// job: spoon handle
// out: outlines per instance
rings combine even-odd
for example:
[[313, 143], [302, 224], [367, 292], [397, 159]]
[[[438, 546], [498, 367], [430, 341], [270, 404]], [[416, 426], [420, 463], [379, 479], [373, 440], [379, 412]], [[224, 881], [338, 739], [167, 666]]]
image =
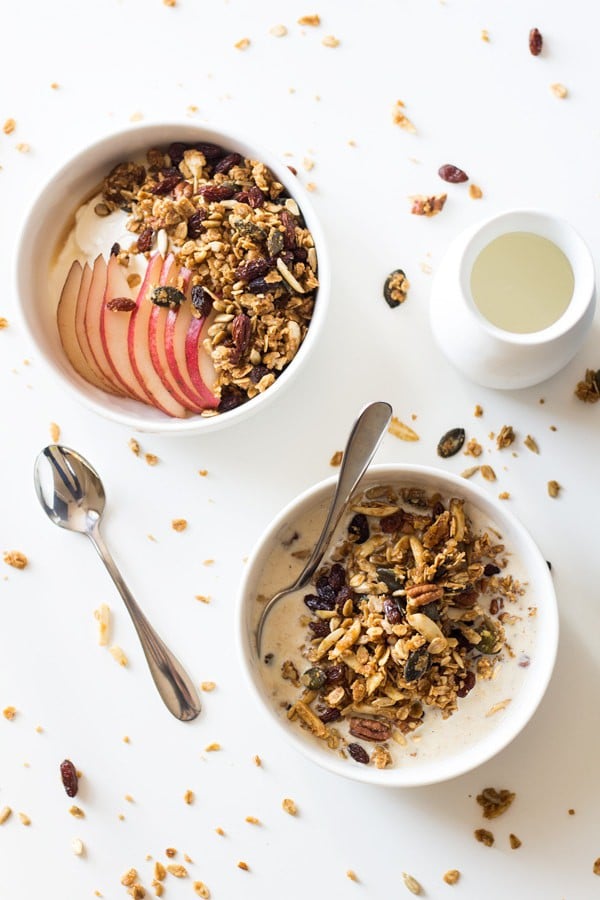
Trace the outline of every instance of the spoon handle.
[[336, 488], [323, 529], [310, 557], [290, 591], [303, 587], [310, 579], [319, 566], [325, 551], [354, 490], [364, 474], [374, 455], [392, 416], [392, 407], [386, 402], [378, 401], [365, 406], [353, 426], [346, 446]]
[[191, 679], [177, 659], [166, 646], [150, 624], [135, 600], [116, 565], [99, 531], [98, 519], [87, 533], [121, 595], [137, 632], [154, 681], [160, 695], [170, 712], [177, 718], [183, 721], [190, 721], [198, 715], [201, 709], [200, 699]]

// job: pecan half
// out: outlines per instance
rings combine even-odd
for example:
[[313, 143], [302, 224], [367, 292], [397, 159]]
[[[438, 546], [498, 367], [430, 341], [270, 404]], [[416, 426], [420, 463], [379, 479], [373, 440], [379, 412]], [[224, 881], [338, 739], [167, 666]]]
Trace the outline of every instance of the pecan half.
[[391, 728], [389, 724], [374, 719], [370, 719], [359, 717], [352, 717], [349, 721], [349, 732], [354, 736], [365, 740], [378, 742], [389, 740], [391, 733]]
[[410, 586], [406, 588], [406, 594], [412, 606], [417, 607], [423, 606], [431, 602], [440, 601], [443, 597], [443, 590], [440, 586], [433, 584], [422, 584]]

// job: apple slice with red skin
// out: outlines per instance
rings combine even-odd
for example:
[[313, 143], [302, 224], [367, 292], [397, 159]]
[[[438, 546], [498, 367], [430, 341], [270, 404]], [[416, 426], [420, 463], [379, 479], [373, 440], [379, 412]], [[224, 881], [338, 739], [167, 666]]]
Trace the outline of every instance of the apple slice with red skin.
[[165, 335], [167, 358], [170, 370], [180, 387], [186, 392], [186, 396], [193, 396], [195, 403], [203, 409], [215, 408], [219, 401], [207, 392], [206, 388], [201, 392], [197, 390], [196, 386], [191, 377], [186, 357], [186, 339], [193, 319], [191, 300], [188, 295], [188, 300], [176, 310], [169, 310]]
[[[172, 311], [176, 316], [178, 311], [155, 305], [150, 316], [148, 338], [152, 363], [164, 386], [174, 399], [192, 411], [198, 413], [202, 412], [204, 407], [198, 404], [196, 396], [180, 387], [179, 381], [174, 376], [169, 365], [166, 346], [166, 332], [168, 317]], [[169, 254], [164, 261], [160, 277], [160, 285], [165, 286], [176, 287], [181, 286], [181, 290], [185, 292], [190, 276], [189, 270], [181, 268], [177, 263], [173, 254]]]
[[127, 273], [125, 268], [121, 266], [116, 256], [110, 256], [107, 269], [107, 282], [99, 318], [99, 330], [104, 353], [113, 374], [125, 392], [133, 398], [150, 404], [151, 398], [137, 378], [131, 364], [128, 348], [128, 334], [131, 315], [131, 311], [111, 310], [107, 305], [110, 300], [121, 297], [131, 298], [131, 290], [127, 281]]
[[89, 290], [89, 284], [91, 280], [91, 271], [87, 263], [83, 268], [78, 261], [74, 261], [68, 273], [62, 290], [57, 309], [57, 324], [59, 335], [63, 349], [70, 363], [77, 373], [88, 382], [97, 387], [104, 388], [103, 384], [96, 380], [94, 374], [82, 352], [76, 330], [76, 315], [78, 298], [80, 291], [84, 294]]
[[92, 276], [85, 310], [84, 323], [86, 337], [96, 366], [100, 371], [104, 379], [111, 387], [113, 391], [121, 395], [130, 396], [120, 380], [115, 375], [108, 361], [102, 341], [100, 327], [100, 319], [107, 283], [107, 263], [103, 256], [99, 255], [94, 262], [92, 270]]
[[163, 261], [160, 254], [155, 254], [151, 258], [129, 322], [128, 335], [128, 349], [131, 365], [137, 379], [149, 395], [150, 403], [172, 417], [185, 418], [190, 410], [175, 400], [163, 384], [153, 365], [149, 345], [149, 323], [154, 305], [150, 299], [151, 290], [159, 284]]
[[88, 368], [89, 374], [88, 380], [97, 387], [112, 394], [117, 393], [111, 383], [103, 375], [97, 364], [88, 339], [85, 322], [88, 298], [95, 272], [86, 264], [84, 268], [81, 284], [78, 294], [75, 315], [75, 331], [82, 355]]
[[213, 322], [216, 314], [213, 309], [206, 317], [196, 318], [191, 315], [191, 302], [190, 305], [190, 318], [185, 339], [185, 358], [188, 370], [193, 386], [201, 398], [205, 409], [217, 409], [219, 401], [213, 391], [216, 380], [216, 373], [210, 356], [203, 346], [203, 341], [208, 329]]

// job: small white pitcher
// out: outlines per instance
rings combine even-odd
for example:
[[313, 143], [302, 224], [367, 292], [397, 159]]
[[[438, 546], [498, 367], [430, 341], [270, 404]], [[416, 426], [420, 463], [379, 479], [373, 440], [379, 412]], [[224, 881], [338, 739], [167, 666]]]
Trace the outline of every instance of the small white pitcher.
[[[449, 361], [473, 381], [483, 386], [500, 389], [515, 389], [527, 387], [546, 380], [565, 366], [577, 352], [593, 319], [595, 307], [595, 275], [592, 257], [585, 242], [568, 222], [544, 212], [532, 210], [517, 210], [504, 213], [465, 231], [450, 246], [433, 281], [430, 308], [431, 327], [437, 342]], [[570, 262], [574, 277], [574, 288], [571, 300], [564, 313], [550, 326], [534, 333], [513, 333], [495, 326], [484, 317], [475, 305], [470, 284], [473, 264], [484, 247], [501, 235], [517, 231], [534, 233], [551, 241], [560, 248]]]

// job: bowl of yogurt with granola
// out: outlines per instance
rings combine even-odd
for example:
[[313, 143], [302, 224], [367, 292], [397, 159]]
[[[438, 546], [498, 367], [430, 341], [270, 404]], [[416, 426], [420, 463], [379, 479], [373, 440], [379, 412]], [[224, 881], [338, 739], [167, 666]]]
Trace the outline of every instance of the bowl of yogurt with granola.
[[293, 172], [269, 153], [228, 132], [177, 122], [133, 127], [100, 140], [66, 164], [39, 195], [24, 225], [17, 263], [18, 294], [24, 322], [38, 349], [65, 386], [94, 410], [139, 430], [172, 433], [197, 433], [237, 422], [273, 399], [301, 367], [315, 341], [325, 315], [329, 277], [327, 256], [320, 227], [308, 198]]
[[288, 505], [267, 530], [252, 554], [238, 600], [239, 640], [242, 662], [253, 694], [272, 722], [297, 749], [328, 770], [362, 781], [400, 786], [423, 785], [455, 777], [483, 763], [507, 745], [528, 722], [542, 698], [554, 666], [558, 636], [557, 604], [548, 565], [525, 528], [505, 509], [482, 490], [460, 478], [432, 468], [397, 464], [371, 467], [353, 499], [311, 584], [280, 602], [265, 624], [260, 659], [256, 650], [255, 629], [264, 601], [296, 578], [319, 533], [334, 486], [334, 478], [314, 486]]

